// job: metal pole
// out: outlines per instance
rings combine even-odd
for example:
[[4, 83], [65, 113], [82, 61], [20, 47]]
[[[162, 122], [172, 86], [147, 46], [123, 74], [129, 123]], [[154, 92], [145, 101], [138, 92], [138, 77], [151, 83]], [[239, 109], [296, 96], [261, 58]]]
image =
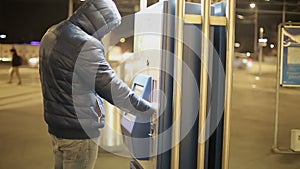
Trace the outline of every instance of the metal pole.
[[255, 10], [255, 17], [254, 32], [255, 30], [254, 35], [254, 52], [256, 55], [257, 51], [257, 47], [258, 35], [258, 10], [256, 5]]
[[70, 17], [73, 13], [73, 0], [69, 0], [69, 4], [68, 17]]
[[285, 17], [286, 13], [285, 14], [286, 10], [286, 0], [283, 0], [283, 6], [282, 19], [282, 23], [286, 22], [285, 21]]
[[230, 115], [231, 107], [232, 85], [232, 80], [233, 68], [232, 70], [234, 52], [235, 30], [235, 18], [236, 0], [227, 0], [226, 19], [227, 17], [227, 45], [226, 50], [227, 48], [226, 57], [226, 72], [225, 101], [224, 120], [223, 141], [223, 152], [222, 165], [222, 169], [228, 169], [229, 167], [229, 155], [230, 133]]
[[209, 47], [210, 41], [210, 15], [211, 1], [209, 0], [201, 0], [201, 5], [202, 25], [202, 34], [201, 59], [201, 67], [200, 74], [201, 72], [200, 83], [200, 90], [199, 119], [198, 134], [199, 138], [198, 143], [198, 159], [197, 168], [200, 169], [204, 169], [205, 167], [205, 154], [206, 132], [206, 127], [207, 105], [208, 83], [208, 65], [210, 53], [210, 45]]
[[181, 118], [182, 92], [181, 94], [182, 80], [182, 75], [183, 47], [183, 43], [184, 23], [185, 5], [185, 1], [183, 0], [176, 0], [175, 9], [175, 17], [176, 15], [175, 24], [175, 57], [176, 55], [175, 64], [175, 77], [176, 83], [174, 83], [175, 87], [174, 101], [175, 101], [174, 107], [173, 120], [173, 136], [172, 145], [174, 146], [172, 150], [172, 155], [171, 168], [174, 169], [179, 169], [179, 159], [180, 153], [179, 155], [180, 141], [180, 131], [181, 125], [180, 127]]
[[[259, 75], [263, 74], [262, 73], [262, 65], [263, 51], [263, 46], [261, 41], [259, 44]], [[261, 40], [263, 38], [263, 34], [264, 30], [261, 26], [260, 31], [260, 36], [259, 36]]]
[[278, 137], [278, 123], [279, 105], [279, 98], [280, 80], [281, 65], [282, 43], [282, 29], [283, 23], [278, 25], [278, 40], [277, 44], [278, 50], [277, 55], [278, 59], [277, 66], [277, 71], [276, 88], [276, 93], [275, 114], [274, 121], [275, 119], [274, 126], [275, 124], [274, 131], [274, 138], [273, 149], [276, 153], [277, 150], [278, 142], [277, 143]]
[[147, 0], [140, 0], [140, 10], [142, 10], [146, 8], [147, 8]]

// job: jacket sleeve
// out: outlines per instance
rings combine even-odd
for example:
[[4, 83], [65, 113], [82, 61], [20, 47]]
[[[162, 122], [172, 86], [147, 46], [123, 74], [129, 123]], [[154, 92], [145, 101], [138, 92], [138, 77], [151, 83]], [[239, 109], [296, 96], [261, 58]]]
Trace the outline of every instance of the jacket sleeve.
[[140, 114], [143, 115], [152, 115], [155, 111], [151, 104], [145, 100], [137, 96], [117, 75], [106, 60], [104, 56], [104, 50], [100, 47], [94, 47], [86, 50], [88, 51], [81, 54], [86, 57], [84, 62], [85, 67], [88, 68], [91, 74], [94, 74], [95, 80], [95, 92], [104, 99], [126, 112], [129, 112], [136, 115]]

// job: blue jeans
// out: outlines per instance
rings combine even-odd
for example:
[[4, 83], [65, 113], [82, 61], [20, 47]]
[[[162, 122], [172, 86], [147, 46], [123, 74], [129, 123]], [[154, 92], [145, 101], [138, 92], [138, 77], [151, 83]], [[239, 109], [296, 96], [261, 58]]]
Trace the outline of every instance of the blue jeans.
[[54, 156], [55, 158], [55, 169], [92, 169], [94, 168], [98, 153], [98, 147], [97, 143], [99, 139], [98, 138], [92, 139], [75, 140], [71, 139], [61, 139], [51, 135], [52, 139]]

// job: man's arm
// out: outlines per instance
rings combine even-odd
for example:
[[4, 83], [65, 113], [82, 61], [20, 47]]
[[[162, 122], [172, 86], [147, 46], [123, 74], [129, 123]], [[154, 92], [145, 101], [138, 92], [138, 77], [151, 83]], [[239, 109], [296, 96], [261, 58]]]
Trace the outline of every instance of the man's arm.
[[102, 48], [97, 47], [93, 45], [88, 46], [90, 47], [85, 47], [85, 50], [81, 52], [81, 67], [84, 69], [86, 76], [94, 76], [95, 81], [94, 85], [96, 93], [104, 99], [126, 112], [129, 112], [133, 114], [140, 114], [149, 115], [153, 114], [155, 110], [152, 107], [149, 102], [137, 96], [116, 74], [104, 57], [104, 53]]

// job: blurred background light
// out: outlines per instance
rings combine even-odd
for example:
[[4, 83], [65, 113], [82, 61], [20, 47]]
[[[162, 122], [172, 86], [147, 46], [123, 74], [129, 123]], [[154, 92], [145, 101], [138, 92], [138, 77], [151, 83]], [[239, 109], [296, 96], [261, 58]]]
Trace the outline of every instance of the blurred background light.
[[250, 5], [250, 8], [255, 8], [256, 6], [256, 4], [254, 3], [250, 3], [249, 7]]
[[126, 39], [125, 38], [121, 38], [120, 41], [121, 43], [125, 43], [126, 41]]
[[7, 36], [8, 35], [2, 34], [0, 36], [1, 39], [5, 39]]

